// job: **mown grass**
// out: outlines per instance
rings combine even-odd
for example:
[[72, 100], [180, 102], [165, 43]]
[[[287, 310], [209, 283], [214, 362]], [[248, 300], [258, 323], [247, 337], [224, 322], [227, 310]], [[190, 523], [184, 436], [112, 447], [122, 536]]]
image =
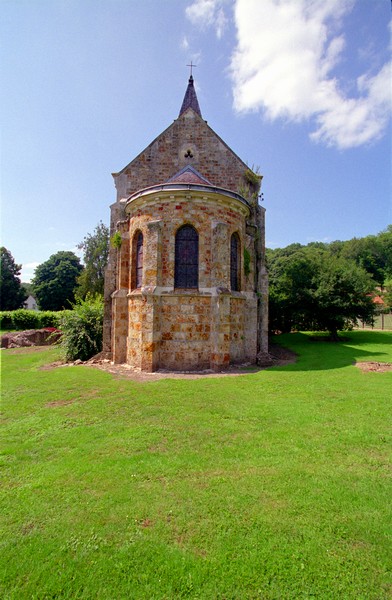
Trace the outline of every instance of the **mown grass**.
[[385, 599], [391, 596], [390, 496], [390, 406], [392, 373], [363, 373], [352, 364], [364, 360], [392, 362], [392, 333], [354, 331], [345, 343], [310, 342], [308, 334], [282, 335], [279, 341], [299, 353], [298, 363], [236, 377], [135, 383], [85, 366], [40, 370], [43, 365], [56, 359], [56, 349], [3, 351], [3, 484], [1, 506], [1, 597], [5, 599], [49, 598], [68, 599], [293, 599]]

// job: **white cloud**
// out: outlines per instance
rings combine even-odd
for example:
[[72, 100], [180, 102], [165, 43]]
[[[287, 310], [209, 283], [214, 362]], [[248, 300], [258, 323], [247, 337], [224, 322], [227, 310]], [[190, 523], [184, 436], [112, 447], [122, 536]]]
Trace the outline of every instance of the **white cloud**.
[[182, 50], [186, 51], [189, 49], [190, 45], [188, 40], [186, 36], [184, 35], [182, 38], [181, 43], [180, 41], [180, 46]]
[[[386, 63], [376, 75], [364, 74], [356, 80], [356, 97], [346, 97], [340, 81], [331, 73], [341, 60], [345, 47], [345, 39], [341, 32], [343, 18], [348, 15], [354, 4], [353, 0], [235, 0], [235, 21], [237, 29], [237, 45], [232, 55], [231, 66], [235, 109], [239, 112], [262, 111], [271, 119], [283, 118], [293, 121], [314, 120], [316, 127], [310, 139], [341, 148], [355, 147], [374, 140], [381, 136], [389, 119], [391, 110], [391, 65]], [[208, 24], [215, 23], [217, 2], [210, 0], [200, 0], [193, 3], [194, 16], [204, 11]]]
[[219, 40], [221, 38], [226, 28], [228, 21], [223, 7], [227, 2], [227, 0], [194, 0], [191, 5], [186, 8], [186, 17], [194, 24], [203, 27], [214, 26], [216, 34]]

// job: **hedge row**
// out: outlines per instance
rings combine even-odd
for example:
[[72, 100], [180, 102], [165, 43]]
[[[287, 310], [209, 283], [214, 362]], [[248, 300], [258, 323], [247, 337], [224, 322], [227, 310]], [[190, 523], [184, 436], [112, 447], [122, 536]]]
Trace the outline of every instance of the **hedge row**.
[[66, 311], [36, 311], [24, 309], [20, 309], [12, 311], [0, 311], [0, 330], [20, 330], [39, 329], [47, 327], [59, 327], [60, 320]]

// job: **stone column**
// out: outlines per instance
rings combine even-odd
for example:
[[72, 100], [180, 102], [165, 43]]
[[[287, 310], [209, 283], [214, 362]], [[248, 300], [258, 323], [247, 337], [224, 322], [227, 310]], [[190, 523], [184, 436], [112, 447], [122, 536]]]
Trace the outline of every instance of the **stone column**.
[[147, 239], [144, 240], [143, 257], [143, 288], [154, 288], [162, 284], [162, 231], [163, 221], [158, 220], [147, 223], [148, 233]]
[[155, 372], [159, 367], [159, 355], [161, 335], [160, 326], [160, 311], [161, 297], [148, 293], [143, 293], [144, 302], [141, 317], [141, 370], [149, 372]]
[[228, 225], [223, 222], [212, 221], [212, 256], [211, 281], [216, 288], [224, 288], [228, 290], [230, 282], [230, 246], [228, 237], [229, 229]]
[[118, 263], [119, 267], [118, 282], [118, 289], [124, 289], [129, 290], [130, 282], [130, 240], [129, 231], [121, 231], [122, 241], [121, 246], [119, 250], [119, 258]]
[[160, 310], [161, 300], [159, 288], [162, 284], [162, 231], [163, 221], [159, 220], [147, 223], [148, 233], [148, 237], [145, 241], [144, 249], [143, 280], [142, 294], [144, 299], [141, 317], [141, 370], [155, 372], [159, 367], [159, 355], [161, 335], [160, 326]]
[[128, 290], [124, 289], [122, 290], [118, 290], [112, 294], [112, 320], [113, 324], [112, 333], [112, 358], [114, 363], [119, 364], [126, 362], [127, 350], [128, 322], [128, 300], [127, 296]]
[[229, 367], [230, 361], [230, 293], [228, 290], [219, 292], [211, 298], [211, 368], [216, 371], [224, 370]]
[[258, 206], [256, 210], [256, 219], [258, 230], [258, 237], [256, 246], [256, 250], [258, 257], [257, 285], [258, 305], [258, 353], [268, 353], [268, 273], [265, 264], [265, 208]]
[[[108, 264], [105, 271], [104, 302], [103, 342], [103, 351], [106, 358], [112, 358], [113, 321], [112, 296], [117, 288], [117, 270], [118, 250], [110, 245]], [[111, 205], [110, 232], [110, 238], [116, 232], [117, 224], [125, 215], [124, 211], [125, 199], [122, 199]]]

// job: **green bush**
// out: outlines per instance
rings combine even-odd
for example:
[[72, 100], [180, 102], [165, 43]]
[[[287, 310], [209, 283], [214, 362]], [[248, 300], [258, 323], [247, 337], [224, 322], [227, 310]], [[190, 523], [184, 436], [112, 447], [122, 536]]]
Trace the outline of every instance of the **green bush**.
[[40, 316], [38, 311], [29, 310], [25, 309], [19, 309], [12, 312], [12, 322], [15, 329], [21, 330], [38, 329], [41, 327], [40, 322]]
[[38, 329], [52, 327], [59, 328], [60, 320], [62, 316], [62, 311], [35, 311], [24, 309], [18, 309], [13, 311], [0, 311], [0, 329], [5, 330], [9, 330], [14, 329], [19, 330]]
[[0, 311], [0, 329], [3, 330], [13, 329], [12, 316], [12, 311]]
[[63, 311], [42, 311], [39, 313], [40, 317], [40, 327], [43, 328], [52, 327], [59, 328], [60, 320], [63, 314]]
[[84, 300], [79, 300], [70, 311], [63, 311], [60, 320], [60, 327], [62, 334], [60, 345], [65, 360], [87, 360], [102, 350], [103, 316], [103, 303], [101, 297], [93, 297], [89, 296]]

